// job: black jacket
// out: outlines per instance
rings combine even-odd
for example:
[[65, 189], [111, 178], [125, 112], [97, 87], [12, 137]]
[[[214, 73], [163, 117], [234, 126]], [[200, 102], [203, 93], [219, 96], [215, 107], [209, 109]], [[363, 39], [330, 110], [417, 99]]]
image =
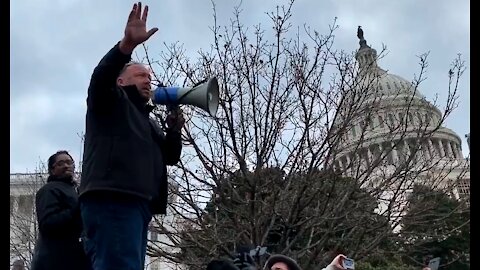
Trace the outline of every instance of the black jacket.
[[86, 122], [82, 175], [82, 179], [80, 187], [80, 197], [92, 191], [107, 191], [132, 195], [151, 201], [152, 214], [165, 213], [167, 204], [168, 186], [166, 170], [166, 165], [175, 165], [179, 160], [182, 146], [180, 133], [167, 131], [165, 135], [159, 126], [155, 127], [149, 116], [152, 107], [145, 104], [135, 86], [129, 86], [121, 88], [116, 86], [116, 80], [121, 70], [130, 60], [132, 56], [123, 54], [119, 49], [118, 43], [104, 56], [93, 72], [88, 90]]
[[31, 270], [62, 270], [66, 269], [79, 270], [91, 269], [88, 259], [84, 252], [83, 245], [79, 240], [81, 236], [82, 228], [82, 223], [78, 203], [78, 195], [71, 179], [57, 179], [49, 176], [48, 182], [36, 193], [35, 205], [38, 223], [39, 233], [33, 256]]

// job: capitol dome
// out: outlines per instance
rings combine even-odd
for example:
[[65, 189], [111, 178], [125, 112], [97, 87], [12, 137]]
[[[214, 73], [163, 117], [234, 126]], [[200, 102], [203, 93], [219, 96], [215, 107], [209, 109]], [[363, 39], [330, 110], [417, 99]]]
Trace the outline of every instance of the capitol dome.
[[383, 90], [383, 95], [388, 96], [403, 94], [404, 95], [409, 95], [413, 94], [420, 98], [424, 98], [424, 96], [413, 86], [411, 82], [397, 75], [388, 73], [385, 73], [378, 78], [380, 90]]
[[351, 77], [342, 77], [342, 95], [338, 102], [329, 140], [332, 149], [328, 160], [335, 170], [345, 177], [356, 179], [359, 184], [371, 191], [378, 201], [377, 213], [387, 215], [395, 231], [401, 230], [399, 223], [408, 206], [407, 199], [415, 184], [426, 185], [435, 189], [441, 189], [455, 198], [469, 200], [470, 174], [469, 161], [463, 158], [460, 137], [453, 131], [443, 126], [444, 116], [440, 110], [426, 99], [419, 91], [419, 83], [411, 82], [397, 75], [389, 73], [378, 66], [376, 50], [368, 46], [363, 36], [363, 30], [359, 27], [358, 36], [360, 40], [360, 47], [355, 55], [358, 65], [353, 71]]
[[363, 36], [363, 30], [359, 29], [360, 47], [355, 56], [359, 66], [357, 73], [350, 86], [343, 94], [343, 103], [339, 105], [339, 112], [332, 128], [336, 130], [342, 130], [341, 144], [336, 144], [335, 167], [343, 171], [348, 171], [353, 160], [359, 161], [367, 167], [371, 163], [383, 153], [389, 152], [383, 161], [385, 166], [398, 164], [409, 159], [410, 155], [415, 155], [414, 160], [423, 160], [427, 162], [439, 160], [463, 160], [460, 137], [450, 129], [441, 126], [444, 119], [441, 111], [433, 105], [419, 92], [418, 85], [397, 75], [389, 73], [377, 65], [377, 51], [369, 46]]
[[356, 78], [360, 84], [354, 87], [376, 88], [375, 96], [377, 97], [381, 96], [384, 98], [402, 96], [414, 96], [420, 99], [426, 99], [418, 90], [413, 83], [395, 74], [389, 73], [378, 66], [377, 61], [378, 58], [376, 50], [367, 45], [366, 41], [363, 37], [363, 29], [362, 32], [362, 38], [359, 43], [361, 48], [356, 52], [355, 57], [359, 65], [359, 73]]

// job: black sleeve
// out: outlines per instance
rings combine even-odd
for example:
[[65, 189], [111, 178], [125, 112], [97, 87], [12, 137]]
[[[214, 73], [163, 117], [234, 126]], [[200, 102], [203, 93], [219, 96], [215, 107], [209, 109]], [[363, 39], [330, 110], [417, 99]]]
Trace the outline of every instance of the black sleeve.
[[181, 133], [168, 129], [166, 130], [166, 134], [155, 119], [149, 118], [150, 124], [152, 130], [152, 134], [154, 138], [157, 142], [162, 152], [163, 162], [167, 165], [174, 165], [178, 163], [180, 159], [182, 147]]
[[165, 161], [166, 165], [174, 165], [178, 163], [180, 159], [182, 147], [181, 137], [181, 133], [179, 132], [171, 131], [167, 130], [163, 145], [162, 153]]
[[121, 52], [119, 46], [118, 42], [101, 60], [94, 70], [92, 74], [88, 91], [87, 105], [90, 107], [94, 107], [98, 105], [102, 106], [118, 94], [116, 87], [116, 80], [120, 72], [123, 68], [131, 59], [131, 55], [127, 55]]
[[78, 229], [79, 223], [81, 224], [80, 213], [78, 205], [77, 203], [73, 208], [65, 199], [66, 195], [62, 193], [62, 191], [53, 187], [49, 187], [45, 186], [38, 191], [36, 195], [36, 210], [39, 228], [40, 232], [46, 235], [53, 235]]

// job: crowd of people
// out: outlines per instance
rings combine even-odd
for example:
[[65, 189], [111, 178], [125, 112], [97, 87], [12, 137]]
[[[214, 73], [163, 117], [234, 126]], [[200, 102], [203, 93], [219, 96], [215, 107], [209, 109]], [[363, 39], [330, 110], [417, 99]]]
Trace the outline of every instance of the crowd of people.
[[[269, 256], [263, 268], [258, 269], [255, 265], [254, 260], [248, 255], [240, 255], [244, 259], [226, 260], [212, 260], [207, 266], [206, 270], [262, 270], [302, 270], [299, 264], [293, 259], [287, 256], [279, 254], [275, 254], [270, 256]], [[335, 257], [331, 263], [321, 270], [345, 270], [348, 269], [344, 267], [343, 261], [346, 257], [341, 254]]]

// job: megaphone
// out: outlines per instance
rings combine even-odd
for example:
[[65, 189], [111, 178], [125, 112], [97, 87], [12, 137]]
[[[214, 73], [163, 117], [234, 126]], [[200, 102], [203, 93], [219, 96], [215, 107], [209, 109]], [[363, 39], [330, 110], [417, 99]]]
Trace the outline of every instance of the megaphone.
[[219, 105], [219, 88], [217, 79], [213, 77], [206, 82], [198, 85], [192, 88], [184, 87], [164, 87], [162, 86], [157, 88], [153, 91], [152, 100], [153, 104], [158, 104], [170, 106], [176, 106], [181, 104], [192, 105], [200, 108], [208, 112], [211, 116], [215, 116]]

